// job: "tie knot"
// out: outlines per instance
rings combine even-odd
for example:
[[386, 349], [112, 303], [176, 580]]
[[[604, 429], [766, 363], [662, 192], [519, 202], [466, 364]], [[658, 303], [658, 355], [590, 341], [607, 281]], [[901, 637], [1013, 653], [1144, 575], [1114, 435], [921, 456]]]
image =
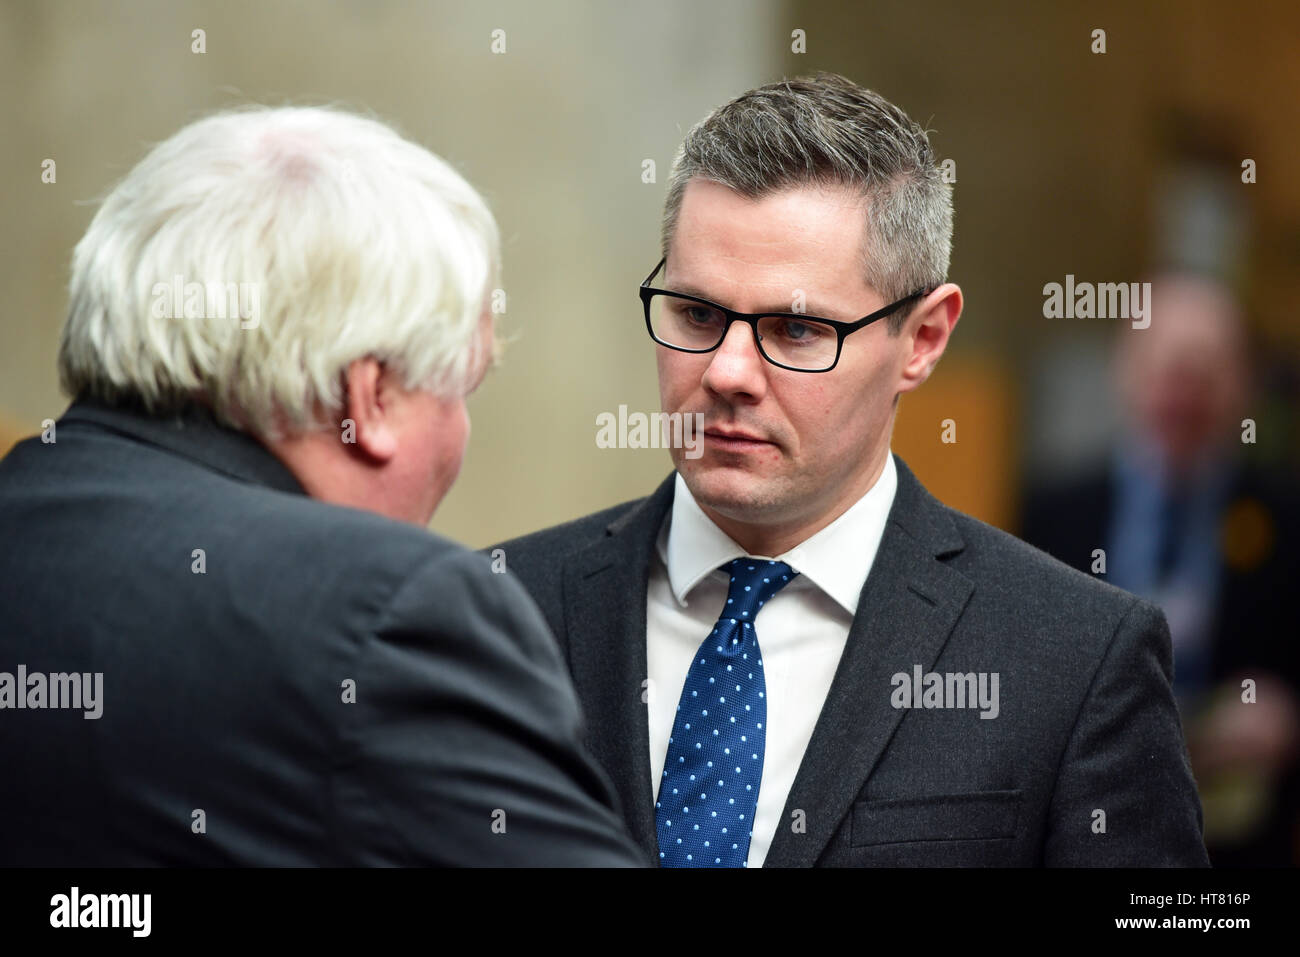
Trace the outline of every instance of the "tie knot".
[[748, 622], [753, 620], [767, 601], [798, 575], [787, 563], [772, 560], [741, 557], [720, 566], [720, 570], [729, 574], [730, 582], [727, 603], [723, 610], [722, 617]]

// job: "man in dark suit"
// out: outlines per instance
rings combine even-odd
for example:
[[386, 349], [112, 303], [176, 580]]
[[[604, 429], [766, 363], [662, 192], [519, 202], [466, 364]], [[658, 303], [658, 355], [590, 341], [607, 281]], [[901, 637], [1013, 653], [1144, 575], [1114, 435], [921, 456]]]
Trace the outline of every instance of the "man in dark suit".
[[837, 76], [823, 74], [755, 89], [716, 110], [690, 132], [674, 166], [665, 212], [661, 262], [641, 288], [647, 330], [655, 343], [663, 412], [701, 425], [703, 446], [673, 440], [674, 471], [651, 496], [496, 546], [538, 603], [560, 642], [588, 720], [590, 747], [613, 779], [634, 837], [661, 866], [1092, 865], [1206, 865], [1200, 809], [1170, 688], [1170, 639], [1162, 612], [934, 500], [888, 446], [899, 395], [921, 385], [941, 356], [961, 311], [961, 290], [945, 281], [951, 241], [951, 201], [923, 130], [881, 97]]
[[[482, 307], [497, 266], [496, 225], [473, 189], [442, 161], [375, 121], [328, 110], [282, 109], [221, 114], [190, 126], [156, 148], [107, 199], [77, 250], [59, 370], [75, 401], [64, 416], [15, 448], [0, 464], [0, 865], [640, 865], [645, 859], [624, 832], [610, 783], [583, 747], [580, 710], [546, 625], [523, 590], [481, 556], [424, 528], [459, 468], [468, 434], [464, 397], [482, 381], [492, 350], [491, 318]], [[197, 314], [171, 315], [173, 275], [198, 283]], [[214, 315], [205, 282], [231, 283], [239, 291], [238, 314]]]
[[1032, 484], [1026, 494], [1020, 533], [1026, 541], [1071, 565], [1162, 606], [1170, 623], [1175, 669], [1175, 691], [1204, 808], [1208, 851], [1215, 866], [1286, 866], [1300, 863], [1300, 764], [1297, 760], [1300, 690], [1297, 614], [1292, 590], [1300, 575], [1300, 507], [1293, 476], [1260, 463], [1252, 439], [1262, 404], [1250, 394], [1262, 377], [1241, 311], [1228, 286], [1209, 275], [1171, 270], [1153, 276], [1151, 328], [1122, 330], [1117, 336], [1113, 377], [1126, 418], [1106, 464], [1057, 481]]

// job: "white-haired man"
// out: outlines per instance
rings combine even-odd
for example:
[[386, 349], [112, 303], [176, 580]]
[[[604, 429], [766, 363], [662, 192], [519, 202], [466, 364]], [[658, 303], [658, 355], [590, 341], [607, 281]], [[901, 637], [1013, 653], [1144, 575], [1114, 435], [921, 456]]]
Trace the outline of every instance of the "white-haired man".
[[503, 864], [638, 865], [644, 859], [622, 831], [610, 785], [581, 745], [581, 712], [544, 622], [521, 588], [479, 556], [424, 529], [458, 472], [469, 433], [464, 397], [478, 385], [495, 352], [491, 318], [484, 305], [498, 273], [498, 230], [482, 199], [449, 165], [379, 122], [330, 109], [257, 109], [220, 114], [190, 125], [154, 149], [108, 196], [76, 250], [58, 369], [74, 404], [43, 436], [20, 443], [0, 465], [0, 766], [0, 865], [255, 864]]

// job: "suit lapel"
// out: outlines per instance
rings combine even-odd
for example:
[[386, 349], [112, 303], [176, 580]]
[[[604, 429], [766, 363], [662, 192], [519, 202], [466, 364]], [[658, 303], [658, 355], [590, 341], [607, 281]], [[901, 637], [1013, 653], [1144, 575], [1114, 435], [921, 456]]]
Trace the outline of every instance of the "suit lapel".
[[[764, 867], [806, 867], [814, 865], [843, 820], [905, 713], [890, 705], [892, 675], [918, 664], [929, 672], [974, 589], [968, 577], [935, 559], [962, 550], [964, 542], [940, 503], [927, 493], [906, 465], [895, 456], [899, 482], [878, 553], [864, 586], [843, 654], [791, 790]], [[794, 812], [800, 809], [806, 830], [798, 833], [793, 828]]]
[[631, 833], [653, 861], [658, 855], [649, 754], [648, 709], [642, 698], [647, 678], [646, 607], [650, 561], [660, 526], [672, 502], [676, 472], [671, 473], [653, 494], [610, 525], [600, 541], [576, 553], [566, 563], [563, 581], [570, 673], [587, 718], [590, 749], [612, 778]]
[[[890, 706], [891, 676], [916, 664], [930, 671], [974, 589], [970, 579], [936, 559], [960, 551], [965, 544], [943, 506], [928, 493], [897, 455], [898, 486], [876, 559], [865, 583], [844, 652], [792, 788], [764, 865], [768, 867], [812, 866], [828, 844], [884, 750], [904, 712]], [[642, 699], [646, 677], [646, 590], [655, 540], [673, 499], [675, 471], [649, 496], [608, 527], [603, 538], [567, 559], [563, 581], [570, 673], [587, 717], [590, 748], [614, 782], [630, 832], [653, 861], [658, 858], [650, 769], [648, 711]], [[795, 809], [802, 810], [807, 830], [797, 834], [791, 826]]]

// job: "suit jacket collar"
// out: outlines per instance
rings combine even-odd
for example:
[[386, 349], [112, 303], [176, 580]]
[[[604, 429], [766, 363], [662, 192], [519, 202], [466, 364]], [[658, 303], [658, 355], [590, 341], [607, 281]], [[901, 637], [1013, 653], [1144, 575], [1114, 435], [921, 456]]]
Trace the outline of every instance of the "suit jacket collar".
[[[964, 541], [944, 506], [931, 496], [897, 455], [898, 487], [875, 562], [863, 587], [846, 646], [765, 861], [767, 867], [814, 865], [849, 811], [904, 713], [890, 706], [891, 676], [917, 664], [930, 671], [975, 587], [968, 578], [939, 560], [964, 549]], [[647, 693], [674, 694], [677, 690], [646, 687], [646, 591], [655, 538], [672, 503], [675, 471], [649, 496], [607, 526], [604, 539], [572, 555], [565, 567], [566, 627], [571, 673], [592, 730], [591, 748], [613, 778], [631, 832], [653, 861], [658, 859], [650, 764]]]
[[251, 436], [218, 423], [208, 408], [195, 404], [170, 414], [153, 416], [141, 408], [128, 404], [111, 405], [88, 399], [78, 399], [72, 403], [58, 424], [86, 424], [106, 430], [167, 450], [237, 479], [289, 493], [306, 494], [302, 486], [289, 470], [263, 445]]
[[654, 860], [659, 860], [650, 776], [647, 695], [672, 692], [647, 687], [646, 599], [650, 562], [659, 529], [672, 504], [675, 471], [647, 498], [605, 528], [605, 537], [567, 561], [564, 572], [565, 620], [571, 675], [587, 716], [590, 748], [614, 781], [631, 834]]
[[962, 551], [965, 543], [945, 507], [931, 496], [897, 456], [899, 486], [875, 563], [867, 578], [843, 654], [787, 802], [764, 866], [813, 866], [849, 812], [905, 713], [891, 706], [892, 676], [921, 664], [923, 671], [931, 670], [974, 589], [972, 580], [939, 559]]

